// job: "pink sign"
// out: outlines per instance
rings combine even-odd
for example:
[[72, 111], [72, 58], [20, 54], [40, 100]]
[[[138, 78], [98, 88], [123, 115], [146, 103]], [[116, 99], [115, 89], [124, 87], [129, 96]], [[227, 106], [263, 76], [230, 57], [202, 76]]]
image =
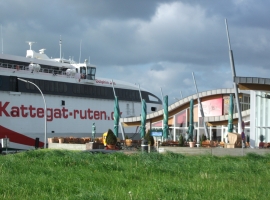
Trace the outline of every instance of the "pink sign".
[[[223, 99], [221, 98], [216, 98], [218, 99], [214, 99], [202, 102], [203, 112], [204, 110], [204, 116], [218, 116], [222, 115], [222, 107]], [[199, 108], [198, 110], [199, 114], [198, 112], [199, 117], [201, 117], [201, 113]]]
[[162, 121], [160, 121], [158, 122], [154, 123], [153, 122], [152, 127], [162, 127], [163, 125], [162, 126]]
[[186, 112], [183, 112], [179, 114], [176, 116], [176, 122], [177, 124], [181, 124], [186, 122]]

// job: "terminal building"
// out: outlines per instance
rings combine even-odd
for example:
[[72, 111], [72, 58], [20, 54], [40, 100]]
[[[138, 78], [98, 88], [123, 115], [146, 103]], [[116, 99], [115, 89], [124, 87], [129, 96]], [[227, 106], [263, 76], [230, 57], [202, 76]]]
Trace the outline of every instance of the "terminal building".
[[[228, 142], [227, 134], [229, 102], [229, 98], [230, 94], [235, 94], [235, 89], [217, 89], [198, 93], [204, 112], [204, 118], [201, 116], [198, 104], [197, 94], [186, 97], [168, 106], [168, 112], [169, 119], [168, 123], [169, 127], [168, 140], [178, 141], [180, 134], [187, 138], [187, 132], [189, 125], [189, 110], [190, 100], [193, 99], [194, 103], [193, 113], [194, 117], [194, 134], [198, 141], [200, 136], [205, 135], [204, 122], [208, 130], [210, 140]], [[239, 100], [242, 116], [242, 120], [245, 124], [244, 133], [250, 137], [250, 148], [259, 148], [260, 135], [263, 135], [265, 139], [264, 142], [270, 142], [270, 137], [269, 133], [270, 127], [270, 107], [270, 79], [263, 78], [241, 77], [235, 77], [235, 81], [238, 86]], [[160, 110], [147, 115], [147, 129], [163, 128], [163, 110]], [[135, 126], [141, 126], [141, 119], [139, 115], [137, 117], [121, 118], [120, 121], [124, 127]], [[234, 112], [233, 116], [234, 132], [241, 134], [238, 130], [238, 111], [234, 100]], [[161, 137], [155, 139], [162, 140], [164, 139]]]

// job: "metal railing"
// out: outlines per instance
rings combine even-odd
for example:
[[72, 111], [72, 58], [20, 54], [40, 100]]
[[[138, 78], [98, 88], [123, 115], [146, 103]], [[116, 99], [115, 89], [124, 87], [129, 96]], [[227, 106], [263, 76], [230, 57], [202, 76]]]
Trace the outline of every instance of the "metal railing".
[[[29, 66], [21, 65], [13, 64], [5, 63], [1, 63], [0, 61], [0, 67], [10, 69], [21, 70], [30, 71]], [[41, 68], [38, 72], [51, 74], [58, 75], [66, 75], [66, 72], [61, 70], [50, 69], [46, 68]], [[19, 68], [16, 67], [19, 66]]]

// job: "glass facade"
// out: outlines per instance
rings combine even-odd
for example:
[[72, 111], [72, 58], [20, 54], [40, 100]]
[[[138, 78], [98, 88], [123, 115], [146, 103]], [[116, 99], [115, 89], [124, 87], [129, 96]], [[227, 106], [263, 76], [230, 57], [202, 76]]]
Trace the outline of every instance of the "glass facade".
[[185, 110], [181, 111], [182, 112], [176, 114], [175, 117], [175, 121], [174, 125], [175, 123], [174, 127], [187, 127], [187, 110]]
[[[185, 138], [187, 138], [187, 133], [189, 125], [189, 107], [173, 115], [173, 119], [171, 124], [169, 124], [169, 134], [167, 140], [171, 140], [178, 141], [181, 134]], [[220, 95], [213, 99], [209, 99], [202, 102], [203, 111], [205, 117], [210, 117], [217, 116], [228, 115], [229, 103], [229, 95], [228, 94], [224, 95]], [[209, 140], [222, 141], [227, 142], [227, 122], [225, 125], [215, 126], [209, 126], [207, 127], [209, 135]], [[197, 105], [194, 105], [194, 131], [193, 135], [197, 138], [197, 142], [204, 133], [205, 136], [204, 120], [201, 116], [201, 112]], [[250, 108], [250, 94], [242, 94], [241, 99], [241, 105], [242, 111], [246, 110]], [[162, 128], [162, 120], [151, 124], [153, 128]], [[249, 127], [245, 127], [245, 133], [249, 135]], [[235, 132], [237, 131], [235, 125]], [[234, 111], [237, 112], [237, 109]]]
[[262, 142], [270, 142], [270, 134], [269, 136], [270, 128], [270, 121], [268, 115], [270, 112], [270, 100], [267, 92], [261, 91], [251, 91], [250, 99], [251, 103], [250, 116], [250, 138], [251, 146], [257, 148], [255, 147], [259, 147], [260, 139], [260, 135], [264, 136], [264, 141]]

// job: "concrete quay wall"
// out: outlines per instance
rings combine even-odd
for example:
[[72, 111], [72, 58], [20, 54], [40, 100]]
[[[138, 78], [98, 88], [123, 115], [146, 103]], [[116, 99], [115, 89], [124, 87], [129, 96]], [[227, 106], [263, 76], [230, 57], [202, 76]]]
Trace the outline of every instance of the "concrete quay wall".
[[159, 154], [160, 153], [171, 152], [175, 153], [179, 153], [185, 155], [204, 155], [223, 156], [244, 156], [248, 154], [249, 153], [253, 153], [261, 155], [269, 154], [270, 153], [270, 149], [263, 149], [241, 148], [204, 148], [198, 147], [200, 148], [194, 147], [196, 148], [180, 147], [171, 147], [163, 146], [158, 149]]
[[48, 148], [51, 149], [55, 149], [72, 150], [85, 150], [100, 149], [104, 149], [104, 145], [102, 143], [98, 143], [88, 142], [90, 143], [80, 144], [63, 143], [48, 143]]
[[[159, 153], [163, 153], [170, 152], [177, 153], [185, 155], [203, 155], [224, 156], [244, 156], [248, 154], [249, 153], [253, 153], [261, 155], [270, 154], [270, 149], [266, 149], [238, 148], [206, 148], [198, 147], [200, 148], [194, 147], [195, 148], [183, 147], [176, 147], [161, 146], [158, 150]], [[49, 143], [48, 146], [49, 149], [71, 150], [77, 150], [81, 151], [95, 149], [104, 149], [104, 146], [99, 144], [99, 145], [92, 146], [95, 145], [90, 143], [84, 144], [78, 144], [58, 143]], [[121, 150], [117, 152], [132, 153], [139, 153], [142, 151], [135, 150], [137, 151], [127, 150]]]
[[51, 149], [55, 149], [70, 150], [86, 150], [86, 144], [76, 144], [60, 143], [48, 143], [48, 148]]

